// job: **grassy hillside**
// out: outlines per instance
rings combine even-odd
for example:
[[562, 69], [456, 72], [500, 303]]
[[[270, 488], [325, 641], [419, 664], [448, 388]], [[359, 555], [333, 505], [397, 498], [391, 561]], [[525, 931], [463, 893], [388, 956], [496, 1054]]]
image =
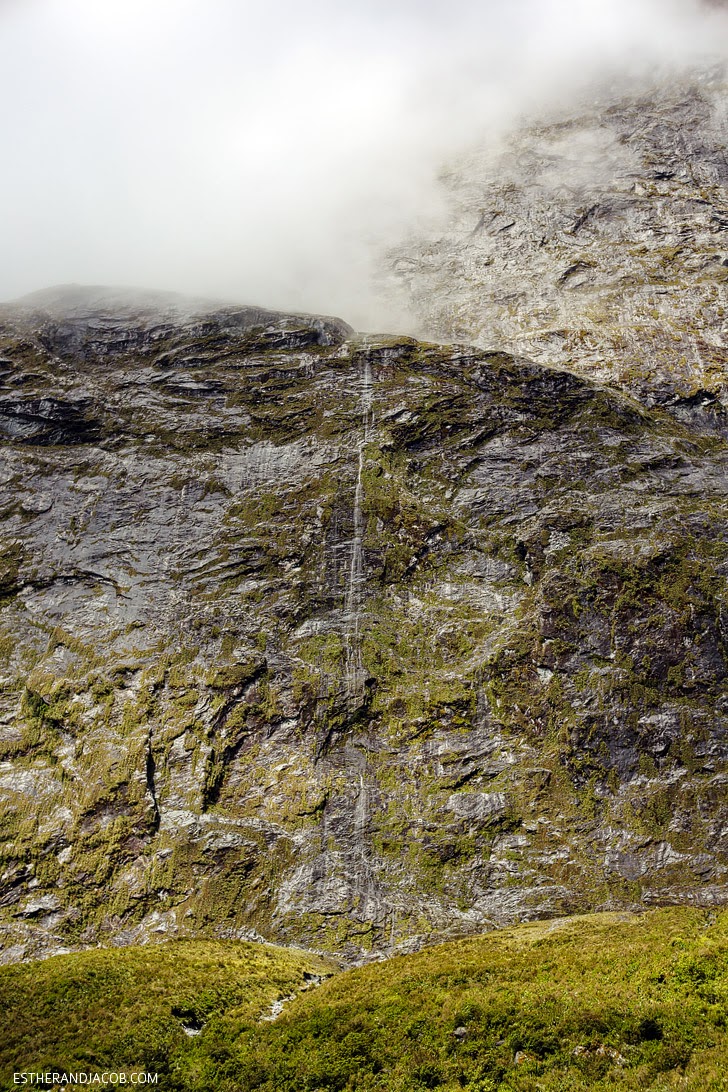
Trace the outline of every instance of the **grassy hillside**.
[[530, 925], [453, 943], [338, 976], [309, 997], [296, 1003], [274, 1027], [246, 1031], [237, 1044], [239, 1087], [276, 1092], [353, 1089], [404, 1092], [435, 1088], [476, 1092], [602, 1089], [693, 1089], [702, 1092], [727, 1088], [728, 913], [713, 921], [702, 912], [665, 910], [642, 917], [608, 914]]
[[159, 1089], [214, 1088], [218, 1029], [223, 1018], [246, 1028], [270, 1012], [273, 1001], [310, 987], [311, 976], [331, 975], [337, 968], [328, 961], [306, 953], [267, 945], [239, 942], [182, 941], [138, 948], [94, 950], [54, 957], [42, 962], [7, 967], [0, 970], [0, 1010], [3, 1014], [4, 1032], [0, 1036], [0, 1088], [13, 1087], [13, 1071], [142, 1070], [159, 1073]]
[[274, 999], [300, 990], [304, 972], [331, 973], [321, 960], [282, 950], [244, 944], [188, 943], [132, 950], [92, 951], [0, 971], [0, 1006], [12, 1016], [12, 1032], [0, 1055], [6, 1080], [13, 1069], [53, 1065], [57, 1068], [142, 1067], [160, 1072], [159, 1087], [184, 1092], [418, 1092], [425, 1089], [516, 1092], [575, 1092], [588, 1089], [683, 1089], [712, 1092], [728, 1088], [728, 913], [669, 909], [640, 915], [606, 914], [533, 924], [456, 942], [338, 974], [289, 1003], [275, 1023], [259, 1021]]

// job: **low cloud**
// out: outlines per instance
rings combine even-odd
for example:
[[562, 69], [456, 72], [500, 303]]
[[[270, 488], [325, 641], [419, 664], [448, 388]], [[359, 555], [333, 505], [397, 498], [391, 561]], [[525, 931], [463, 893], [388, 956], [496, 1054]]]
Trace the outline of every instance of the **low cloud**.
[[3, 248], [0, 299], [60, 282], [128, 284], [185, 291], [276, 307], [336, 313], [363, 328], [381, 328], [408, 321], [371, 288], [378, 253], [385, 242], [438, 213], [437, 173], [449, 158], [470, 145], [497, 143], [524, 115], [577, 100], [594, 79], [628, 80], [653, 67], [685, 67], [710, 54], [725, 54], [726, 8], [690, 0], [454, 0], [271, 1], [267, 6], [225, 0], [0, 0], [0, 91], [3, 100], [0, 240]]

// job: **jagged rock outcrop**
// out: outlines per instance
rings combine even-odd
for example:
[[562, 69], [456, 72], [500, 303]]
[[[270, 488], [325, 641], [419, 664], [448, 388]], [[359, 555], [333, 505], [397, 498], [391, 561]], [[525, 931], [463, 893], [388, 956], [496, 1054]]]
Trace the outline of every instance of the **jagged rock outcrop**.
[[449, 168], [442, 176], [448, 218], [426, 238], [414, 237], [391, 253], [388, 262], [423, 330], [441, 340], [461, 340], [524, 354], [537, 362], [565, 365], [583, 375], [619, 385], [651, 404], [663, 403], [685, 418], [698, 406], [706, 412], [726, 405], [726, 339], [728, 335], [728, 135], [725, 67], [719, 66], [677, 76], [670, 72], [654, 85], [645, 79], [637, 87], [604, 89], [579, 109], [561, 110], [512, 134], [502, 150], [481, 150]]
[[25, 300], [0, 312], [2, 470], [0, 555], [2, 959], [9, 960], [57, 948], [174, 934], [261, 935], [350, 954], [579, 908], [722, 900], [726, 873], [726, 446], [709, 414], [689, 422], [565, 371], [504, 353], [357, 334], [338, 320], [67, 289]]

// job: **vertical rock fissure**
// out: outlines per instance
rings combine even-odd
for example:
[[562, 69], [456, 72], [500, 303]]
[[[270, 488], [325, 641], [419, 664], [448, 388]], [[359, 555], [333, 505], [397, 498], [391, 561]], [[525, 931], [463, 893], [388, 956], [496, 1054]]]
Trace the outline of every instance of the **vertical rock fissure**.
[[152, 816], [151, 833], [156, 833], [159, 829], [161, 820], [156, 788], [156, 765], [154, 759], [152, 747], [152, 732], [150, 728], [147, 738], [146, 745], [145, 770], [145, 776], [146, 788], [152, 803]]

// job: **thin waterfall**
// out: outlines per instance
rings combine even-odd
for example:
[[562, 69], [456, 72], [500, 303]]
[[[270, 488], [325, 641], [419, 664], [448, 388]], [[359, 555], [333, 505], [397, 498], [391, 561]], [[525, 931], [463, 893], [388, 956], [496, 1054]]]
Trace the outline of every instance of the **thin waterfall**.
[[362, 669], [359, 635], [360, 612], [365, 578], [363, 559], [364, 520], [362, 511], [363, 489], [362, 481], [366, 446], [369, 440], [372, 415], [372, 376], [370, 362], [366, 359], [363, 364], [360, 387], [360, 397], [362, 424], [361, 436], [358, 445], [358, 460], [353, 509], [353, 532], [349, 576], [345, 601], [347, 620], [347, 685], [349, 692], [358, 690]]
[[358, 626], [358, 614], [361, 602], [364, 578], [363, 563], [363, 536], [364, 530], [362, 509], [363, 491], [362, 479], [365, 455], [365, 447], [368, 442], [371, 419], [371, 393], [372, 377], [370, 364], [368, 360], [364, 364], [361, 380], [362, 433], [358, 446], [358, 461], [353, 510], [353, 534], [349, 578], [345, 603], [347, 614], [352, 616], [354, 631]]

